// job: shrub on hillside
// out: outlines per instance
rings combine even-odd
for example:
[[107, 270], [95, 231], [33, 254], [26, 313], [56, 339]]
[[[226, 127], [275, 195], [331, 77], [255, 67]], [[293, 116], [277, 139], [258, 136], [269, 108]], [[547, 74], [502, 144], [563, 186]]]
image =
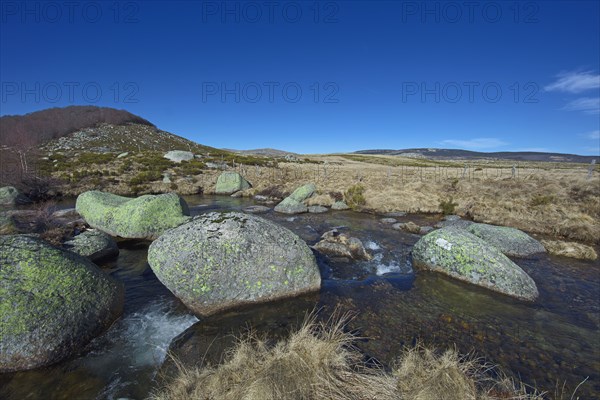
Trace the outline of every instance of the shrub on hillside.
[[156, 181], [162, 178], [162, 176], [161, 172], [157, 171], [144, 171], [140, 172], [130, 180], [130, 184], [133, 185], [138, 185], [151, 182]]

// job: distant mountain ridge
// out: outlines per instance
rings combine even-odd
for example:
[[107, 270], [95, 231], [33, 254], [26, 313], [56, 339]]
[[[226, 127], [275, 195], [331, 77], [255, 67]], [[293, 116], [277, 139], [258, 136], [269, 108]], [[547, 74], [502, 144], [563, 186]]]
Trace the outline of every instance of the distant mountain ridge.
[[268, 148], [261, 148], [259, 149], [242, 150], [228, 149], [223, 149], [223, 150], [240, 154], [247, 155], [254, 155], [272, 157], [284, 157], [289, 155], [294, 156], [298, 156], [298, 154], [296, 153], [276, 149]]
[[596, 156], [587, 156], [571, 154], [544, 152], [479, 152], [466, 150], [456, 149], [420, 148], [412, 148], [399, 150], [385, 149], [380, 149], [362, 150], [354, 152], [354, 154], [403, 156], [409, 157], [445, 160], [451, 160], [463, 159], [467, 160], [478, 159], [492, 159], [522, 161], [568, 162], [581, 163], [589, 163], [600, 157]]

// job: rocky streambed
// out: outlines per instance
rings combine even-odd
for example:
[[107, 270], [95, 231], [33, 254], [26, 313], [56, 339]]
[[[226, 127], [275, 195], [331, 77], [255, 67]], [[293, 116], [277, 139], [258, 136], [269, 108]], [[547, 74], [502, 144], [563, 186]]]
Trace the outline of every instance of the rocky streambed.
[[[272, 332], [285, 331], [301, 321], [306, 313], [316, 307], [321, 308], [320, 317], [327, 318], [336, 308], [357, 314], [348, 326], [366, 339], [356, 343], [367, 357], [387, 365], [407, 346], [420, 342], [442, 348], [456, 346], [461, 353], [473, 352], [525, 381], [551, 393], [565, 381], [571, 391], [583, 379], [590, 377], [577, 393], [582, 398], [596, 398], [600, 393], [600, 305], [600, 261], [584, 261], [538, 254], [525, 258], [511, 258], [537, 285], [538, 296], [535, 301], [522, 301], [426, 270], [414, 270], [411, 252], [421, 235], [393, 228], [395, 224], [415, 223], [421, 226], [434, 226], [440, 218], [426, 215], [396, 215], [394, 224], [378, 216], [345, 211], [288, 215], [262, 209], [261, 216], [291, 230], [311, 246], [320, 242], [323, 234], [334, 229], [362, 241], [368, 256], [357, 260], [341, 257], [316, 255], [322, 283], [320, 292], [257, 306], [243, 307], [198, 319], [159, 281], [147, 262], [150, 242], [139, 239], [118, 241], [119, 258], [98, 263], [116, 280], [125, 284], [124, 314], [102, 335], [93, 340], [78, 354], [57, 364], [29, 371], [0, 374], [0, 397], [8, 399], [93, 399], [144, 398], [151, 389], [173, 338], [172, 351], [192, 363], [201, 346], [250, 323], [259, 329]], [[192, 216], [222, 210], [240, 210], [255, 204], [252, 200], [222, 196], [186, 197]], [[168, 362], [160, 372], [169, 374]], [[218, 346], [211, 356], [219, 358]], [[65, 202], [64, 207], [73, 206], [74, 202]]]

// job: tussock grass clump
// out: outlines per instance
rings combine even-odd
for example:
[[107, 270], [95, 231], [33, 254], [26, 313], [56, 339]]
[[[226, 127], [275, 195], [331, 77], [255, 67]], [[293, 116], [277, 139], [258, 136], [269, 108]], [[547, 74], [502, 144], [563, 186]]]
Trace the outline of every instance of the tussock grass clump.
[[458, 206], [458, 203], [453, 202], [453, 197], [451, 197], [447, 200], [444, 200], [440, 202], [439, 206], [442, 211], [443, 215], [449, 215], [454, 214], [456, 206]]
[[359, 209], [366, 204], [366, 200], [364, 196], [365, 190], [364, 186], [360, 185], [361, 184], [357, 184], [352, 186], [345, 192], [344, 197], [347, 205], [354, 210]]
[[580, 243], [548, 240], [542, 240], [541, 242], [545, 248], [550, 254], [586, 260], [596, 260], [598, 256], [594, 248]]
[[178, 363], [179, 374], [162, 389], [150, 397], [155, 400], [239, 400], [289, 400], [303, 399], [310, 400], [391, 399], [429, 400], [452, 399], [460, 400], [479, 399], [542, 399], [538, 394], [527, 394], [523, 387], [517, 388], [510, 379], [489, 379], [489, 370], [472, 359], [461, 358], [453, 349], [439, 355], [431, 350], [418, 346], [405, 352], [391, 372], [365, 366], [362, 355], [352, 344], [355, 338], [344, 330], [342, 319], [319, 324], [312, 315], [297, 331], [290, 334], [288, 338], [272, 345], [252, 334], [239, 340], [237, 346], [231, 350], [222, 365], [189, 369]]

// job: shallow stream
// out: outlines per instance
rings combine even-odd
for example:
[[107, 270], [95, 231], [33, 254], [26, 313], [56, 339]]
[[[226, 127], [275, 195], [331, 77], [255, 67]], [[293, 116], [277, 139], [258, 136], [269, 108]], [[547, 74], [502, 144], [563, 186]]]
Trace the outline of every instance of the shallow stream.
[[[553, 394], [556, 387], [566, 383], [569, 393], [588, 376], [577, 392], [581, 399], [600, 399], [600, 261], [589, 262], [550, 256], [514, 261], [536, 280], [540, 294], [537, 303], [528, 304], [435, 274], [411, 269], [410, 250], [420, 236], [398, 231], [381, 222], [378, 216], [345, 211], [289, 216], [271, 212], [261, 215], [287, 227], [313, 245], [326, 230], [336, 227], [361, 239], [374, 258], [368, 262], [337, 262], [319, 258], [324, 280], [320, 294], [315, 297], [315, 306], [327, 313], [337, 307], [356, 313], [349, 326], [368, 339], [361, 342], [359, 347], [369, 356], [387, 365], [406, 347], [419, 342], [441, 348], [455, 347], [462, 353], [472, 353], [500, 367], [526, 383]], [[171, 340], [198, 321], [156, 278], [146, 262], [148, 242], [121, 241], [119, 258], [101, 265], [113, 276], [125, 283], [126, 292], [124, 315], [105, 334], [92, 341], [81, 354], [54, 366], [30, 371], [0, 375], [0, 398], [8, 400], [39, 399], [144, 399], [152, 388], [153, 380], [164, 358]], [[212, 196], [187, 196], [193, 214], [219, 209], [239, 209], [255, 203], [251, 200]], [[397, 219], [401, 222], [411, 220], [420, 224], [434, 224], [437, 220], [435, 216], [409, 215]], [[290, 318], [303, 319], [297, 307], [289, 307]], [[60, 206], [73, 207], [73, 201], [64, 201]]]

